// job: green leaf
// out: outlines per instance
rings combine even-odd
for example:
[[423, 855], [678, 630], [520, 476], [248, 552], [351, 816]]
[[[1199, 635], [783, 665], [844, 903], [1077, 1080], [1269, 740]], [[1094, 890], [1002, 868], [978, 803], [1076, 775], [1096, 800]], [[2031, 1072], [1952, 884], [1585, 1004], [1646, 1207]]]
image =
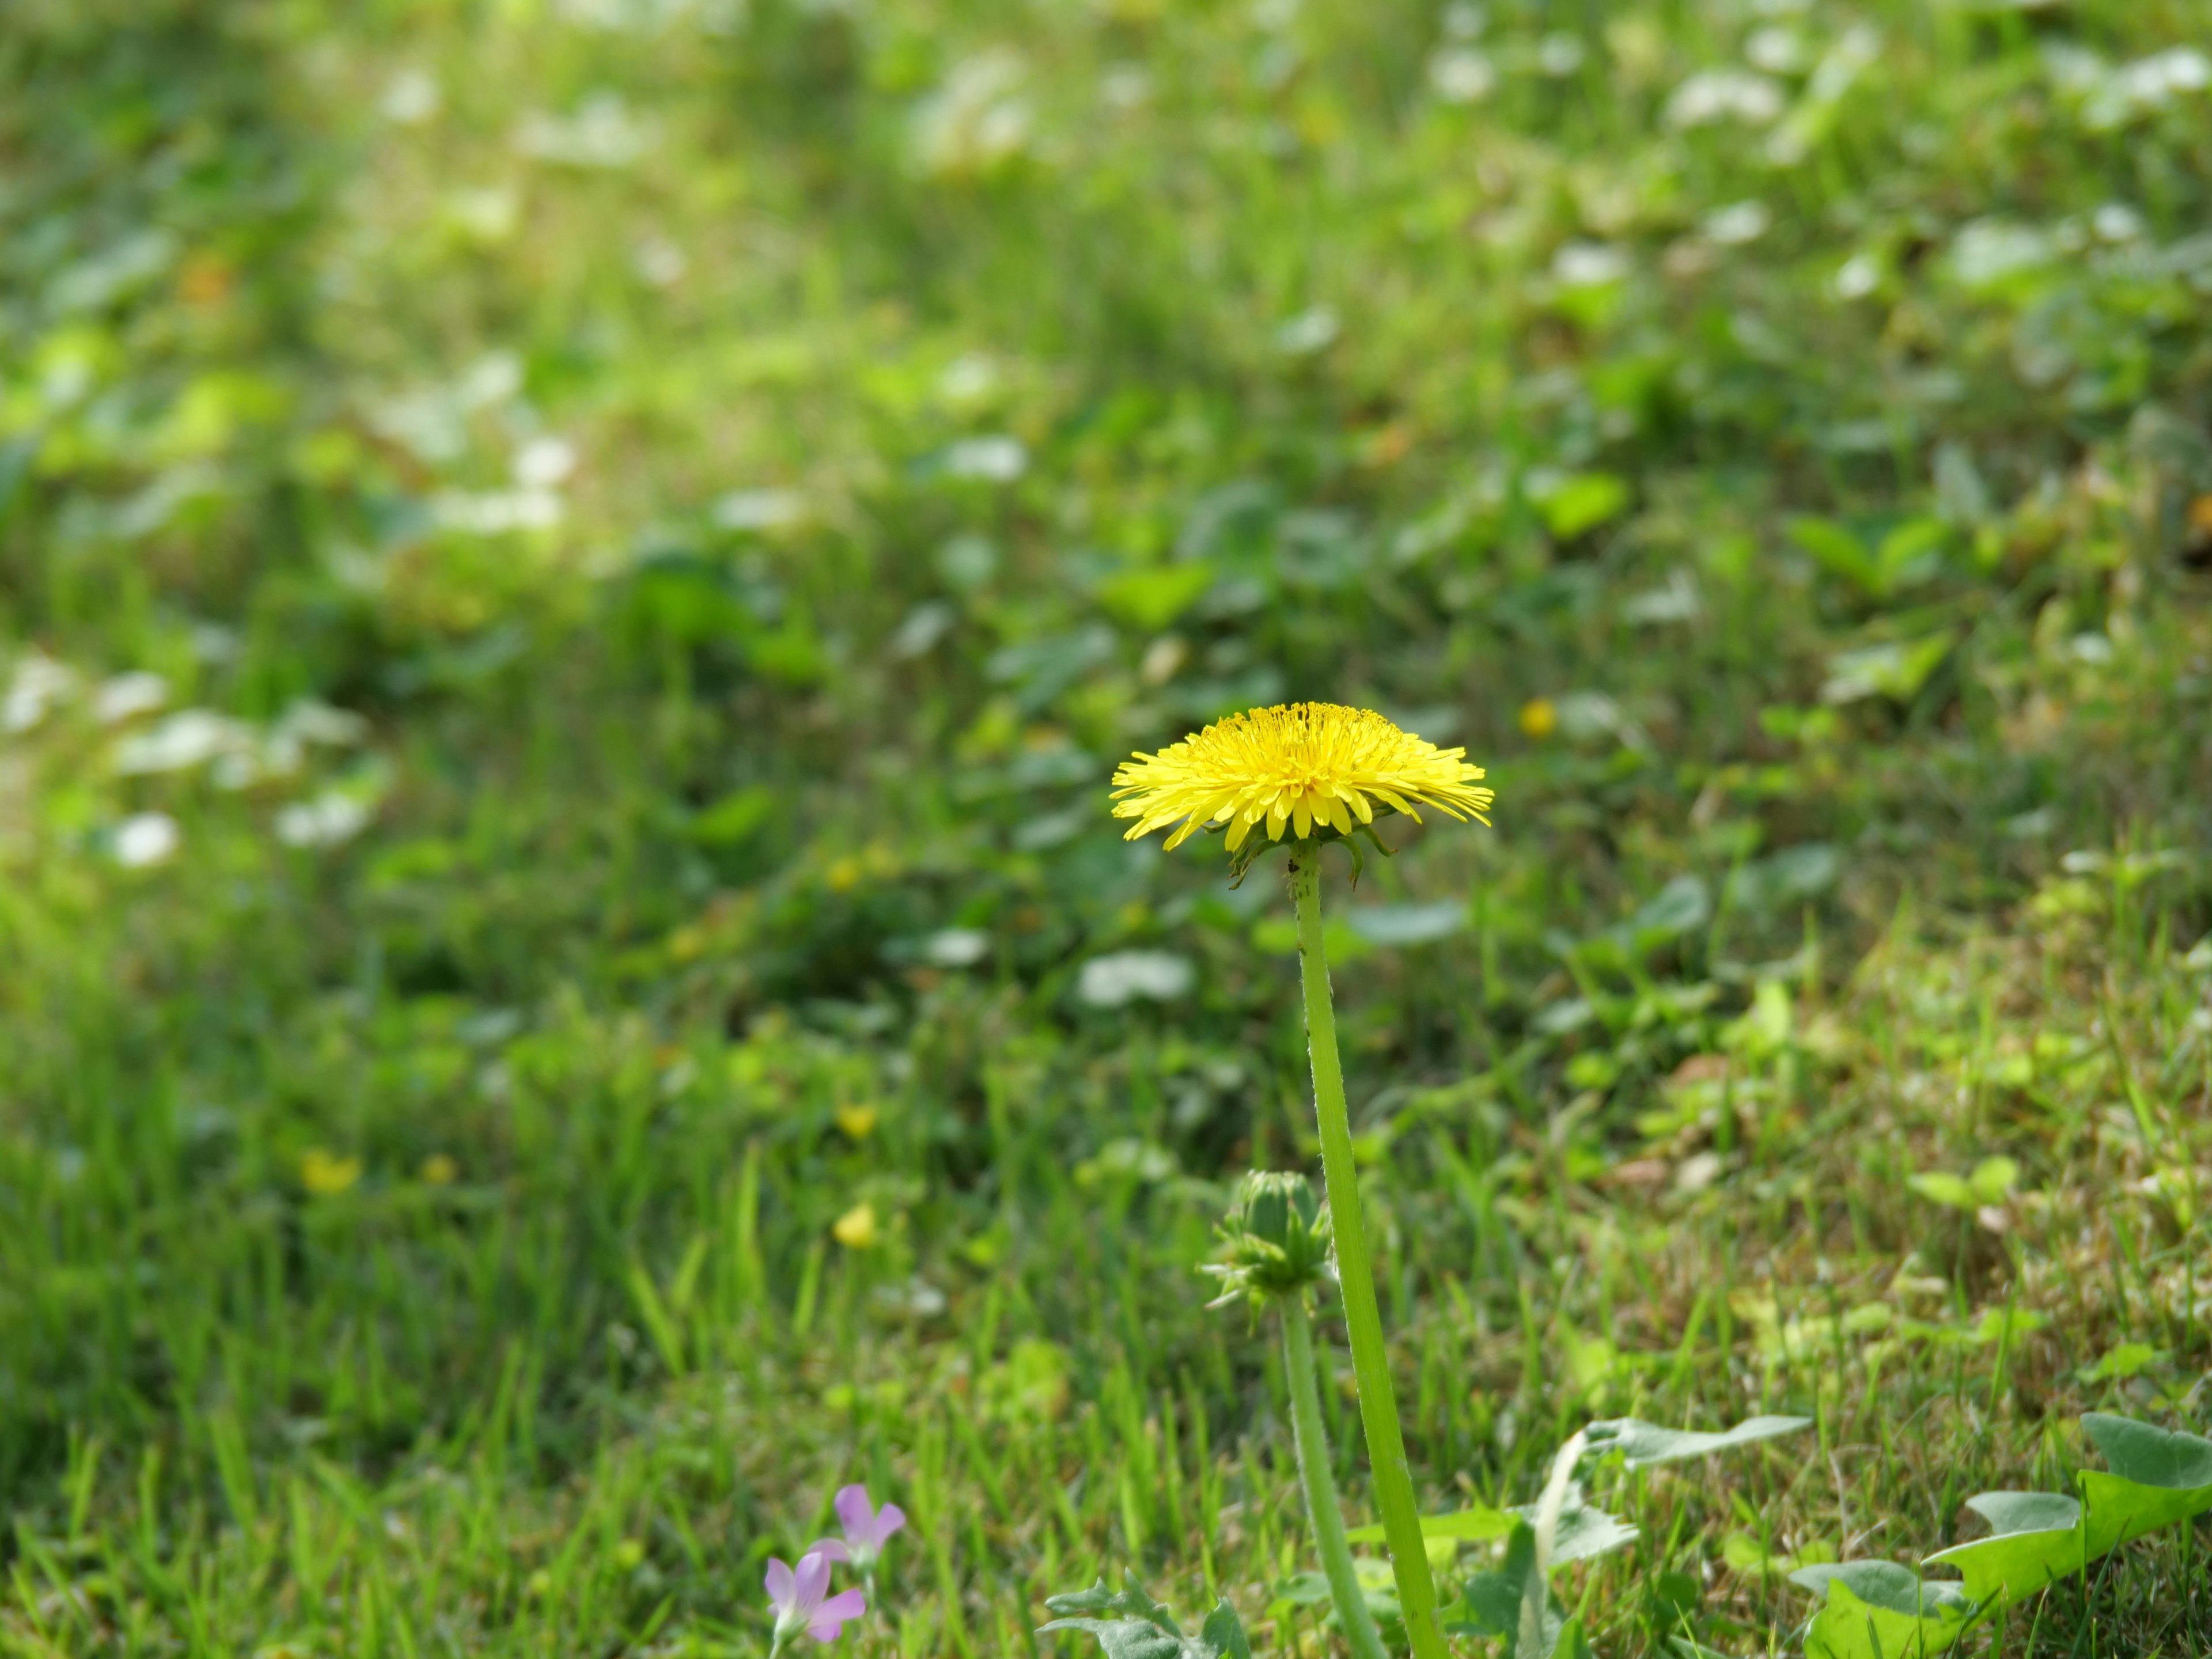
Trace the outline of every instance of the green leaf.
[[2090, 1413], [2081, 1418], [2084, 1431], [2111, 1466], [2112, 1472], [2083, 1471], [2079, 1479], [2086, 1510], [2087, 1553], [2091, 1558], [2164, 1526], [2212, 1509], [2212, 1441], [2105, 1413]]
[[1251, 1650], [1247, 1634], [1234, 1607], [1223, 1597], [1201, 1626], [1200, 1639], [1213, 1659], [1251, 1659]]
[[1911, 701], [1949, 653], [1953, 641], [1948, 634], [1939, 634], [1915, 641], [1892, 641], [1840, 653], [1829, 660], [1828, 675], [1820, 692], [1822, 702], [1836, 705], [1884, 696], [1901, 703]]
[[1537, 502], [1539, 512], [1552, 535], [1561, 541], [1571, 540], [1619, 515], [1630, 503], [1630, 489], [1624, 479], [1605, 471], [1570, 475], [1550, 488]]
[[1592, 1454], [1621, 1453], [1632, 1470], [1709, 1455], [1811, 1427], [1811, 1418], [1764, 1415], [1754, 1417], [1725, 1431], [1713, 1432], [1668, 1429], [1632, 1419], [1614, 1419], [1593, 1424], [1589, 1432]]
[[1121, 1591], [1109, 1591], [1103, 1578], [1090, 1590], [1048, 1597], [1047, 1609], [1061, 1615], [1113, 1613], [1125, 1615], [1116, 1620], [1063, 1615], [1040, 1627], [1040, 1634], [1067, 1629], [1095, 1635], [1109, 1659], [1250, 1659], [1249, 1643], [1235, 1609], [1224, 1599], [1208, 1615], [1198, 1637], [1183, 1636], [1166, 1606], [1155, 1602], [1130, 1573]]
[[2138, 1341], [2119, 1343], [2105, 1353], [2094, 1365], [2081, 1368], [2075, 1375], [2085, 1382], [2120, 1380], [2133, 1376], [2150, 1365], [2162, 1363], [2170, 1358], [2170, 1352]]
[[[1638, 1528], [1584, 1503], [1578, 1483], [1571, 1490], [1560, 1514], [1553, 1538], [1550, 1563], [1554, 1567], [1611, 1552], [1632, 1541], [1640, 1534]], [[1533, 1525], [1540, 1506], [1533, 1504], [1516, 1508], [1514, 1514]]]
[[[1473, 1573], [1463, 1585], [1459, 1605], [1465, 1616], [1445, 1626], [1451, 1634], [1501, 1640], [1499, 1659], [1529, 1659], [1519, 1652], [1520, 1627], [1529, 1578], [1534, 1569], [1534, 1529], [1524, 1522], [1516, 1522], [1499, 1569]], [[1567, 1647], [1562, 1639], [1571, 1623], [1560, 1601], [1547, 1587], [1536, 1659], [1588, 1650]]]
[[2080, 1501], [2062, 1494], [1994, 1491], [1968, 1498], [1967, 1506], [1990, 1522], [1991, 1534], [1929, 1556], [1923, 1565], [1942, 1564], [1960, 1572], [1965, 1593], [1973, 1601], [2008, 1603], [2033, 1595], [2057, 1579], [2081, 1571], [2087, 1561]]
[[1974, 1196], [1982, 1205], [1993, 1206], [2002, 1203], [2018, 1182], [2021, 1171], [2017, 1162], [2008, 1157], [1996, 1156], [1982, 1160], [1967, 1180]]
[[1806, 1659], [1921, 1659], [1949, 1649], [1965, 1629], [1968, 1604], [1958, 1584], [1923, 1581], [1909, 1568], [1888, 1561], [1861, 1561], [1845, 1564], [1809, 1565], [1791, 1574], [1791, 1582], [1824, 1596], [1823, 1603], [1807, 1629]]
[[1105, 1613], [1117, 1613], [1162, 1625], [1171, 1632], [1180, 1633], [1168, 1607], [1154, 1601], [1143, 1589], [1133, 1572], [1125, 1576], [1125, 1589], [1109, 1591], [1103, 1577], [1091, 1589], [1047, 1597], [1048, 1610], [1062, 1616]]
[[1146, 632], [1157, 633], [1177, 619], [1212, 586], [1215, 574], [1212, 566], [1202, 562], [1183, 562], [1126, 571], [1107, 580], [1097, 591], [1101, 605], [1118, 619]]
[[1878, 597], [1887, 590], [1883, 572], [1863, 544], [1849, 529], [1831, 520], [1808, 516], [1790, 519], [1786, 527], [1790, 536], [1824, 570], [1847, 581], [1869, 594]]
[[1648, 950], [1705, 926], [1711, 915], [1711, 897], [1705, 884], [1695, 876], [1686, 874], [1672, 878], [1630, 921], [1629, 927], [1638, 950]]
[[1941, 1206], [1970, 1212], [1978, 1206], [1975, 1194], [1966, 1180], [1948, 1172], [1936, 1171], [1918, 1174], [1909, 1178], [1907, 1184], [1911, 1190]]
[[1907, 520], [1891, 530], [1882, 538], [1874, 556], [1883, 593], [1888, 593], [1935, 574], [1941, 549], [1950, 535], [1949, 526], [1938, 518], [1924, 517]]

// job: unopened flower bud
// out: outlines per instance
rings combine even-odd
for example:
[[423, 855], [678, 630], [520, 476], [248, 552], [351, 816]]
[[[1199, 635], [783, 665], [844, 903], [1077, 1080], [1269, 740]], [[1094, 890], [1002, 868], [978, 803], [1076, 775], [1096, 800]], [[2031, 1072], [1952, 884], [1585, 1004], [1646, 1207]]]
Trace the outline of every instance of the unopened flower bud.
[[1304, 1176], [1292, 1172], [1255, 1171], [1247, 1175], [1218, 1232], [1224, 1246], [1222, 1258], [1202, 1270], [1221, 1279], [1224, 1292], [1213, 1305], [1219, 1306], [1242, 1295], [1257, 1304], [1284, 1297], [1299, 1296], [1329, 1273], [1330, 1233], [1328, 1220]]

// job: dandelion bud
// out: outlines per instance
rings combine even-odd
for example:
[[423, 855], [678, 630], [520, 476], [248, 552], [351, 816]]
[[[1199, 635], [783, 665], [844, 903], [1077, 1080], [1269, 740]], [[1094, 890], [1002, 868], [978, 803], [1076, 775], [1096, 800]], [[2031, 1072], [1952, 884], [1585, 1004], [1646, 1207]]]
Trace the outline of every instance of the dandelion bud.
[[1214, 1305], [1220, 1305], [1242, 1295], [1259, 1304], [1282, 1297], [1299, 1296], [1329, 1273], [1330, 1231], [1328, 1220], [1303, 1174], [1256, 1171], [1247, 1175], [1218, 1231], [1224, 1247], [1223, 1258], [1203, 1270], [1221, 1279], [1224, 1291]]

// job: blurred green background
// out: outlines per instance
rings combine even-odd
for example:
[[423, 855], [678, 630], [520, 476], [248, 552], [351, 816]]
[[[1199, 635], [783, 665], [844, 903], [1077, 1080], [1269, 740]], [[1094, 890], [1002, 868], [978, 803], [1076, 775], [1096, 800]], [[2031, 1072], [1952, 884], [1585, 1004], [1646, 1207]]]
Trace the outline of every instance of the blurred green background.
[[[1491, 767], [1497, 830], [1394, 825], [1401, 855], [1331, 892], [1336, 979], [1418, 1471], [1430, 1497], [1528, 1495], [1559, 1434], [1603, 1408], [1722, 1422], [1761, 1402], [1818, 1410], [1824, 1447], [1885, 1448], [1840, 1519], [1842, 1479], [1722, 1470], [1653, 1491], [1638, 1560], [1587, 1578], [1601, 1651], [1650, 1652], [1670, 1629], [1761, 1643], [1804, 1611], [1771, 1563], [1935, 1540], [1961, 1493], [2071, 1456], [2051, 1414], [2104, 1398], [2201, 1430], [2212, 803], [2212, 163], [2204, 6], [2172, 0], [1567, 0], [1360, 6], [1296, 0], [16, 0], [0, 35], [0, 1649], [24, 1653], [764, 1652], [758, 1564], [813, 1535], [844, 1478], [904, 1503], [881, 1650], [1026, 1653], [1042, 1595], [1124, 1565], [1237, 1599], [1274, 1651], [1319, 1652], [1270, 1352], [1192, 1272], [1237, 1172], [1312, 1161], [1287, 905], [1267, 866], [1231, 892], [1213, 846], [1125, 845], [1103, 798], [1113, 764], [1235, 708], [1301, 696], [1370, 706]], [[2104, 1616], [2150, 1644], [2197, 1606], [2149, 1555], [2049, 1632]], [[2011, 1158], [1979, 1217], [1908, 1178]]]

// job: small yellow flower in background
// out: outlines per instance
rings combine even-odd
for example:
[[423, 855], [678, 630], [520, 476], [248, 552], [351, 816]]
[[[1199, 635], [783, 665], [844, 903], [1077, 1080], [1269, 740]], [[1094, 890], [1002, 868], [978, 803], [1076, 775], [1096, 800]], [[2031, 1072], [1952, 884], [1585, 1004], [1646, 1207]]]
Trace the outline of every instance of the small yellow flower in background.
[[1455, 819], [1472, 817], [1485, 823], [1494, 793], [1478, 784], [1485, 770], [1464, 761], [1464, 749], [1441, 750], [1373, 712], [1320, 702], [1262, 708], [1227, 717], [1181, 742], [1122, 763], [1115, 775], [1115, 816], [1139, 820], [1125, 838], [1132, 840], [1181, 820], [1165, 844], [1170, 850], [1205, 824], [1227, 825], [1226, 848], [1233, 853], [1263, 823], [1270, 841], [1280, 841], [1287, 827], [1303, 842], [1320, 825], [1346, 836], [1374, 820], [1376, 803], [1419, 819], [1417, 805], [1432, 806]]
[[356, 1183], [364, 1170], [360, 1158], [336, 1156], [320, 1148], [312, 1148], [302, 1154], [300, 1162], [301, 1182], [309, 1194], [318, 1196], [340, 1195]]
[[849, 891], [859, 884], [865, 872], [861, 862], [858, 858], [848, 855], [835, 860], [825, 871], [825, 881], [832, 890], [840, 892]]
[[1548, 698], [1536, 697], [1524, 703], [1519, 712], [1518, 721], [1522, 732], [1531, 739], [1540, 740], [1551, 735], [1558, 726], [1558, 711], [1553, 702]]
[[441, 1152], [430, 1155], [422, 1162], [419, 1176], [424, 1183], [434, 1187], [442, 1187], [453, 1184], [458, 1178], [459, 1171], [457, 1163], [450, 1155]]
[[864, 1140], [872, 1133], [878, 1120], [878, 1109], [872, 1104], [863, 1103], [841, 1106], [835, 1110], [835, 1120], [841, 1131], [849, 1139], [856, 1143]]
[[872, 1204], [865, 1201], [854, 1206], [839, 1218], [833, 1225], [833, 1235], [841, 1244], [848, 1249], [857, 1250], [869, 1248], [878, 1240], [878, 1233], [876, 1212]]

